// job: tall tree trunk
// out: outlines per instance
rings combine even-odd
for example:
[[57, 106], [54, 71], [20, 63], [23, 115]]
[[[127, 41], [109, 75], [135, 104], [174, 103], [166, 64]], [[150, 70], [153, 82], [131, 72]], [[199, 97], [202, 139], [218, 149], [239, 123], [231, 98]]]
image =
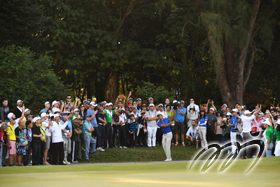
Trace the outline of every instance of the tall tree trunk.
[[189, 80], [188, 80], [190, 76], [188, 70], [188, 63], [187, 54], [187, 50], [186, 50], [182, 52], [181, 60], [182, 64], [182, 71], [183, 77], [182, 92], [183, 100], [187, 101], [188, 97], [188, 86]]
[[106, 90], [106, 101], [109, 102], [114, 102], [116, 98], [118, 93], [116, 92], [118, 91], [117, 84], [117, 76], [115, 71], [111, 71], [110, 73], [108, 82]]

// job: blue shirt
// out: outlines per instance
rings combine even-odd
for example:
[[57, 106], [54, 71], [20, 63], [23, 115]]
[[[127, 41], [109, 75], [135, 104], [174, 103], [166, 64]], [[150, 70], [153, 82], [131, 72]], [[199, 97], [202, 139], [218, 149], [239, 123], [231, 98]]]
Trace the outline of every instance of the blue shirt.
[[206, 127], [207, 125], [208, 124], [202, 125], [200, 125], [206, 122], [206, 118], [208, 120], [208, 116], [205, 117], [205, 118], [201, 117], [203, 118], [199, 118], [200, 126], [201, 127]]
[[234, 124], [233, 125], [231, 128], [231, 132], [237, 132], [233, 129], [237, 126], [235, 125], [239, 122], [237, 120], [238, 116], [233, 117], [235, 116], [233, 116], [230, 120], [230, 124]]
[[[98, 127], [97, 124], [96, 115], [93, 120], [90, 121], [90, 122], [93, 128], [94, 127]], [[95, 110], [88, 109], [87, 111], [87, 115], [89, 115], [93, 116], [95, 112]]]
[[[183, 115], [177, 110], [176, 109], [176, 114], [175, 121], [178, 121], [183, 122], [185, 119], [185, 115]], [[182, 107], [183, 108], [178, 108], [179, 110], [185, 114], [186, 114], [186, 108]]]
[[168, 118], [164, 118], [166, 119], [163, 119], [163, 121], [159, 120], [158, 124], [159, 128], [160, 126], [164, 135], [165, 134], [166, 134], [172, 131], [171, 128], [171, 126], [170, 125], [166, 127], [161, 127], [162, 124], [163, 125], [167, 124], [171, 122]]
[[135, 133], [136, 132], [137, 122], [135, 121], [133, 122], [131, 122], [129, 126], [129, 131]]
[[43, 113], [47, 113], [48, 110], [46, 108], [42, 109], [39, 113], [39, 114]]
[[83, 133], [89, 135], [91, 135], [91, 132], [88, 132], [87, 130], [92, 128], [92, 126], [90, 122], [86, 120], [85, 121], [83, 125]]

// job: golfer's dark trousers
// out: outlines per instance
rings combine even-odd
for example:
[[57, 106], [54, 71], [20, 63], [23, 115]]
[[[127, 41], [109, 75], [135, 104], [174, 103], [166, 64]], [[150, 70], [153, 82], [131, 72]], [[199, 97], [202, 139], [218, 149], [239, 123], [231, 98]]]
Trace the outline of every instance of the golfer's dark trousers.
[[[58, 162], [58, 164], [63, 164], [64, 154], [63, 142], [60, 142], [56, 143], [52, 143], [53, 157], [53, 163], [55, 166]], [[59, 153], [59, 163], [57, 160], [58, 157], [57, 153]]]

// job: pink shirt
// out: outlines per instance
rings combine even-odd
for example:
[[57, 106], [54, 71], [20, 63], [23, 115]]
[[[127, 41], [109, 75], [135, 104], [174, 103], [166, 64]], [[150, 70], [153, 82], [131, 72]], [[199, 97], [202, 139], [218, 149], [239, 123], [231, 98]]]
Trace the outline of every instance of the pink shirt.
[[252, 127], [257, 127], [257, 132], [259, 132], [263, 131], [262, 126], [263, 128], [263, 124], [262, 124], [264, 120], [265, 119], [260, 118], [262, 119], [258, 118], [256, 118], [253, 120]]

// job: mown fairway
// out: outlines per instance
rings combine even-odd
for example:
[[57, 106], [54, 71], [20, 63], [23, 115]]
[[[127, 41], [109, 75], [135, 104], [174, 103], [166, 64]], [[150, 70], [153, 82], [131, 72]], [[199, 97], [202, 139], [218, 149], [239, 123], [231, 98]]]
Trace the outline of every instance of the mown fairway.
[[195, 168], [190, 171], [188, 170], [189, 162], [174, 162], [166, 163], [162, 162], [152, 163], [95, 164], [85, 164], [65, 166], [47, 166], [25, 167], [8, 167], [0, 169], [0, 181], [1, 186], [23, 186], [46, 186], [50, 187], [61, 186], [75, 186], [79, 187], [86, 186], [159, 186], [243, 186], [251, 187], [249, 186], [279, 186], [280, 182], [280, 158], [273, 157], [271, 158], [262, 158], [257, 166], [249, 173], [245, 174], [246, 170], [253, 160], [238, 160], [228, 169], [222, 173], [217, 172], [217, 171], [222, 162], [215, 163], [211, 169], [205, 173], [198, 172], [203, 163], [196, 163]]

